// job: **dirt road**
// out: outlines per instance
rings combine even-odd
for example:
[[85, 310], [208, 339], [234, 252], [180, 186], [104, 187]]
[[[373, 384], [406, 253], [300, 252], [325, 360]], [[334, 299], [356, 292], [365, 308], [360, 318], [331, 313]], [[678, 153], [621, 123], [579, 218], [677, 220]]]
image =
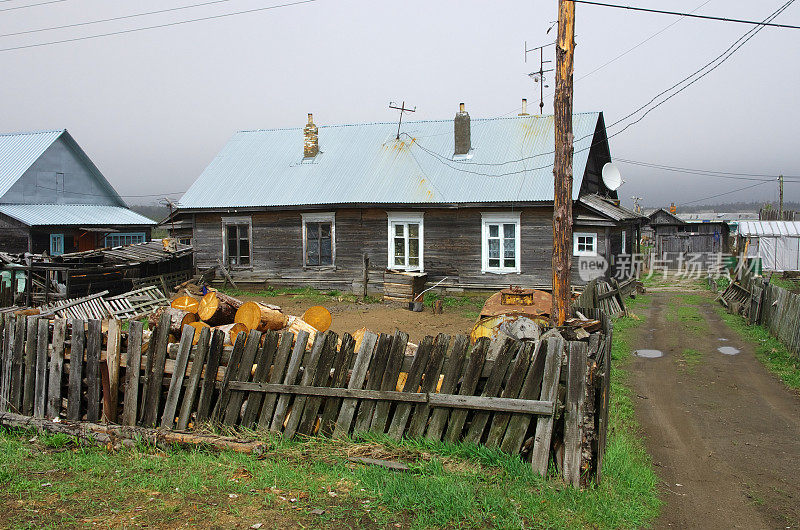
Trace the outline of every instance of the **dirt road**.
[[[660, 519], [655, 522], [655, 528], [796, 528], [800, 526], [800, 397], [771, 375], [755, 357], [752, 348], [720, 319], [709, 296], [695, 294], [690, 300], [677, 293], [656, 292], [648, 308], [642, 311], [645, 318], [631, 347], [656, 349], [663, 352], [663, 357], [647, 358], [635, 356], [630, 366], [637, 418], [646, 436], [646, 444], [662, 480], [661, 487], [665, 502]], [[696, 306], [694, 321], [688, 323], [679, 312], [688, 305]], [[734, 349], [722, 354], [720, 347]]]

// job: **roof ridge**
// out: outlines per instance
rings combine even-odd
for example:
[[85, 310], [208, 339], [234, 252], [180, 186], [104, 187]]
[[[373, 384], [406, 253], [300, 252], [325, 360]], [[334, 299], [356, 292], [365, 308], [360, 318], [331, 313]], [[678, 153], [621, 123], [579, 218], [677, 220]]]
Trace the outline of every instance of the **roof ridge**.
[[[543, 115], [528, 114], [523, 116], [518, 115], [514, 116], [500, 116], [484, 118], [471, 118], [471, 123], [480, 122], [502, 121], [520, 119], [534, 119], [553, 118], [553, 114]], [[371, 122], [350, 123], [323, 125], [316, 124], [318, 129], [322, 129], [382, 125], [396, 125], [397, 121], [375, 121]], [[304, 127], [287, 127], [269, 128], [247, 129], [237, 130], [236, 133], [249, 133], [266, 132], [289, 131], [303, 131]], [[407, 125], [414, 124], [443, 123], [449, 123], [453, 121], [451, 117], [446, 119], [413, 120], [402, 122]], [[572, 115], [584, 115], [599, 114], [603, 111], [585, 111], [583, 112], [576, 112]]]
[[30, 131], [24, 131], [12, 132], [0, 133], [0, 136], [19, 136], [40, 134], [59, 133], [63, 133], [67, 131], [66, 127], [61, 129], [49, 129]]

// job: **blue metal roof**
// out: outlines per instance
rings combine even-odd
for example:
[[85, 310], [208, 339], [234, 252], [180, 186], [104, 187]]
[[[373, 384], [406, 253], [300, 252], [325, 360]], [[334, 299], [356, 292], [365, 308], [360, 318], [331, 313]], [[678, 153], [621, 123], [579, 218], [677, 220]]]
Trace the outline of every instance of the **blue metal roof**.
[[6, 134], [0, 134], [0, 196], [1, 198], [44, 152], [57, 139], [64, 133], [65, 129], [55, 130]]
[[[552, 116], [518, 116], [509, 118], [475, 119], [471, 120], [471, 157], [454, 160], [454, 120], [404, 122], [400, 139], [396, 139], [397, 122], [328, 126], [319, 126], [319, 154], [312, 160], [303, 159], [303, 132], [302, 128], [242, 131], [235, 134], [179, 201], [181, 208], [220, 208], [338, 204], [407, 203], [547, 202], [553, 200], [554, 121]], [[595, 130], [602, 115], [598, 112], [574, 114], [573, 131], [575, 137], [573, 199], [577, 200]]]
[[158, 223], [152, 220], [124, 207], [117, 206], [97, 205], [41, 204], [0, 204], [0, 212], [29, 226], [56, 225], [89, 226], [142, 225], [153, 226]]

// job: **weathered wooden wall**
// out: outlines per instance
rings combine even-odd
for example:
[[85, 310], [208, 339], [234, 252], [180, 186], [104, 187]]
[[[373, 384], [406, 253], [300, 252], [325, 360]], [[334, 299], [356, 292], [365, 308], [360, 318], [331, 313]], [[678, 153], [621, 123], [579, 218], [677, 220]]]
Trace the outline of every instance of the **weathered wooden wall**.
[[12, 253], [21, 253], [29, 251], [28, 234], [28, 229], [20, 223], [3, 215], [0, 215], [0, 251]]
[[[303, 268], [301, 211], [242, 212], [238, 214], [196, 213], [194, 243], [196, 254], [196, 265], [201, 268], [213, 266], [222, 258], [222, 217], [250, 217], [252, 224], [251, 267], [233, 273], [233, 277], [278, 285], [311, 284], [318, 288], [347, 290], [360, 288], [363, 275], [363, 253], [370, 257], [370, 290], [380, 291], [383, 272], [387, 266], [387, 210], [373, 208], [344, 208], [336, 211], [336, 256], [334, 268]], [[433, 208], [424, 210], [424, 265], [430, 282], [448, 276], [447, 286], [494, 289], [514, 283], [535, 287], [549, 287], [552, 250], [552, 208], [530, 207], [517, 210], [521, 212], [521, 274], [503, 274], [481, 273], [481, 213], [491, 211], [508, 212], [508, 209], [472, 208]], [[606, 245], [603, 228], [575, 226], [576, 231], [597, 233], [598, 237], [598, 254], [606, 255]], [[584, 284], [575, 272], [572, 279], [575, 284]]]

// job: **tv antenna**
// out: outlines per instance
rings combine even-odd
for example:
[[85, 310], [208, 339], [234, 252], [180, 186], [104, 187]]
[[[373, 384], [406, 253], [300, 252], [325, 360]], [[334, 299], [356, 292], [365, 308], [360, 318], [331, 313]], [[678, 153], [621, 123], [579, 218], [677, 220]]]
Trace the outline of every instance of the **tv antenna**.
[[643, 200], [643, 197], [633, 196], [631, 198], [634, 202], [634, 212], [637, 214], [641, 215], [642, 211], [642, 209], [639, 203], [639, 201]]
[[393, 102], [388, 103], [390, 109], [400, 110], [400, 115], [397, 132], [396, 139], [399, 140], [400, 129], [402, 121], [403, 113], [408, 112], [414, 113], [416, 109], [416, 105], [413, 109], [405, 107], [405, 102], [403, 101], [400, 106]]
[[545, 69], [544, 66], [548, 63], [552, 63], [552, 61], [543, 59], [543, 52], [544, 48], [556, 44], [554, 43], [550, 43], [537, 47], [529, 49], [527, 47], [527, 43], [526, 40], [524, 45], [525, 55], [525, 61], [527, 64], [527, 53], [539, 50], [540, 52], [540, 70], [526, 74], [533, 79], [535, 83], [538, 83], [540, 87], [540, 101], [539, 105], [540, 109], [540, 115], [542, 115], [544, 106], [543, 97], [543, 89], [550, 86], [545, 84], [546, 82], [546, 78], [544, 74], [555, 70], [553, 68]]
[[175, 230], [174, 221], [174, 211], [177, 207], [176, 203], [168, 197], [163, 197], [159, 202], [160, 204], [169, 208], [170, 213], [169, 217], [171, 224], [171, 230], [170, 237], [174, 237]]

